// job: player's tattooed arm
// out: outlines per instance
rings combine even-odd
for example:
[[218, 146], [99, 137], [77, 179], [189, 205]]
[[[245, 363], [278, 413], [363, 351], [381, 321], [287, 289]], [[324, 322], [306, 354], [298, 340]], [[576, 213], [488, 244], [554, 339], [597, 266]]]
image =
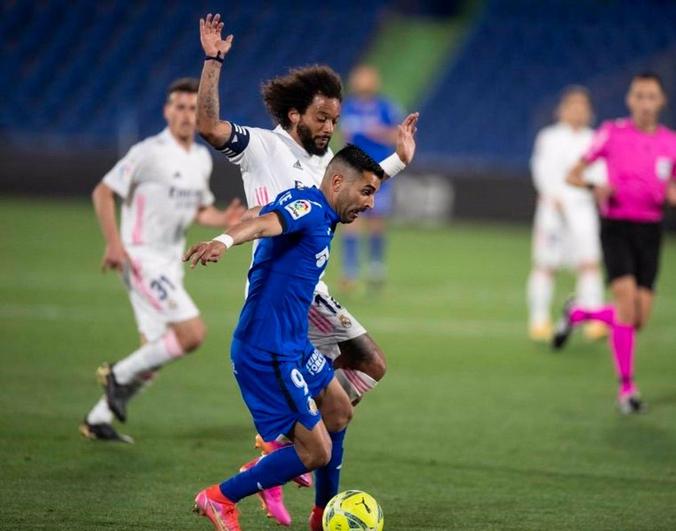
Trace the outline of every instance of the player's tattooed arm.
[[[218, 87], [222, 63], [217, 60], [205, 60], [199, 84], [197, 103], [197, 127], [200, 134], [208, 143], [215, 147], [221, 147], [230, 138], [232, 130], [231, 125], [228, 121], [219, 120], [219, 102]], [[233, 41], [233, 35], [228, 35], [224, 40], [220, 36], [224, 25], [218, 13], [212, 17], [211, 13], [204, 19], [200, 19], [200, 40], [206, 56], [221, 59], [229, 52]]]
[[272, 237], [282, 234], [283, 230], [282, 222], [278, 214], [272, 212], [243, 222], [233, 227], [217, 239], [198, 243], [190, 247], [183, 256], [183, 262], [189, 262], [192, 269], [200, 262], [204, 267], [210, 262], [218, 262], [224, 253], [229, 247], [265, 237]]

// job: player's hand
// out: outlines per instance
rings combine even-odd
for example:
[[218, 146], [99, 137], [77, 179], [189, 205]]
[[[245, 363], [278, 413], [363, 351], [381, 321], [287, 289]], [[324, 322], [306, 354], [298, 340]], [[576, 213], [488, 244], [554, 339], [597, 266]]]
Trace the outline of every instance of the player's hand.
[[226, 250], [226, 246], [222, 243], [217, 241], [205, 241], [194, 245], [186, 251], [183, 257], [183, 261], [186, 262], [190, 261], [191, 262], [190, 266], [192, 270], [198, 263], [202, 263], [203, 266], [206, 266], [208, 262], [218, 262], [221, 257]]
[[116, 243], [114, 244], [107, 244], [105, 249], [103, 258], [101, 264], [101, 268], [104, 273], [110, 269], [121, 272], [126, 264], [130, 262], [130, 259], [121, 243]]
[[676, 181], [671, 181], [668, 186], [667, 190], [666, 201], [668, 205], [672, 207], [676, 207]]
[[210, 12], [205, 19], [200, 18], [200, 38], [203, 49], [206, 55], [212, 57], [218, 56], [223, 57], [228, 53], [232, 45], [233, 39], [233, 34], [228, 34], [224, 40], [220, 37], [224, 25], [219, 14], [213, 16]]
[[225, 221], [225, 225], [222, 229], [226, 230], [242, 221], [242, 217], [248, 209], [244, 206], [239, 198], [234, 198], [230, 203], [223, 212], [224, 217]]
[[396, 152], [401, 161], [408, 165], [413, 159], [416, 147], [415, 136], [417, 129], [417, 124], [419, 113], [415, 112], [408, 115], [397, 128]]
[[593, 194], [598, 205], [602, 208], [606, 206], [610, 198], [614, 194], [614, 189], [607, 185], [596, 185], [593, 189]]

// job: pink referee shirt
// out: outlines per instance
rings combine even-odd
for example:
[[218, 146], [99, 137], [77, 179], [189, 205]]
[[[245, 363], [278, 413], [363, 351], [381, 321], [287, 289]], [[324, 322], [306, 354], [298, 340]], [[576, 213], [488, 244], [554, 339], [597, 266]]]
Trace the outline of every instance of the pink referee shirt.
[[657, 222], [662, 219], [667, 188], [670, 180], [676, 177], [676, 133], [660, 124], [654, 133], [647, 133], [639, 130], [629, 118], [604, 122], [595, 135], [590, 148], [583, 158], [590, 163], [600, 158], [606, 159], [609, 185], [613, 188], [614, 192], [602, 209], [601, 215], [606, 218], [642, 222]]

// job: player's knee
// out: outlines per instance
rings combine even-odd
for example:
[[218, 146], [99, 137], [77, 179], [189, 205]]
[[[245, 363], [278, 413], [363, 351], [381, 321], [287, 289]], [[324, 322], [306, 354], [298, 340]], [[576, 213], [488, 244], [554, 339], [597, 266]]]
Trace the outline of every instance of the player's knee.
[[318, 469], [326, 465], [330, 461], [332, 449], [332, 445], [330, 441], [328, 442], [306, 450], [298, 449], [299, 457], [305, 466], [310, 470]]
[[331, 409], [322, 411], [323, 418], [327, 428], [331, 432], [336, 432], [341, 431], [346, 428], [352, 419], [353, 415], [353, 407], [348, 397], [346, 395], [345, 399], [332, 405]]
[[329, 462], [331, 458], [332, 446], [330, 442], [329, 443], [321, 446], [313, 453], [313, 469], [320, 468], [326, 466]]
[[177, 329], [176, 332], [177, 337], [180, 344], [185, 353], [189, 353], [194, 351], [202, 345], [206, 337], [207, 328], [203, 321], [197, 319], [191, 326]]
[[371, 363], [370, 363], [367, 371], [365, 371], [370, 377], [377, 381], [379, 381], [383, 379], [387, 371], [387, 363], [383, 352], [376, 346], [371, 356]]

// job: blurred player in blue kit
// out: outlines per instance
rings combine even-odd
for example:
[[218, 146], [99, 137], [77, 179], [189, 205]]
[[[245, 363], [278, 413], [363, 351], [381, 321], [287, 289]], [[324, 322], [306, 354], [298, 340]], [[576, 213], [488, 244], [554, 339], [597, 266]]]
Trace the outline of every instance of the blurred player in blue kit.
[[[396, 142], [397, 126], [401, 118], [401, 112], [391, 101], [379, 94], [381, 82], [377, 69], [368, 65], [359, 65], [352, 71], [349, 81], [351, 95], [344, 101], [340, 125], [346, 141], [359, 147], [376, 160], [382, 160], [388, 156]], [[393, 198], [392, 182], [385, 181], [380, 189], [377, 207], [365, 214], [369, 253], [368, 282], [371, 287], [380, 287], [385, 280], [386, 271], [385, 262], [385, 241], [386, 219], [391, 215]], [[355, 287], [359, 274], [359, 242], [363, 224], [358, 222], [343, 228], [343, 287], [348, 290]]]
[[195, 498], [195, 510], [206, 517], [221, 531], [239, 531], [236, 504], [243, 498], [283, 484], [312, 470], [325, 468], [331, 478], [322, 488], [334, 491], [339, 478], [345, 429], [352, 415], [351, 399], [335, 377], [331, 361], [314, 347], [308, 339], [308, 311], [313, 299], [314, 289], [328, 263], [331, 243], [337, 223], [350, 223], [374, 206], [374, 195], [380, 187], [385, 174], [381, 166], [356, 146], [348, 146], [337, 153], [328, 164], [320, 188], [299, 186], [279, 194], [274, 202], [262, 207], [258, 216], [247, 220], [211, 241], [192, 246], [183, 256], [193, 264], [216, 262], [229, 247], [260, 238], [248, 276], [250, 286], [231, 345], [233, 372], [257, 430], [265, 441], [288, 439], [294, 442], [260, 458], [255, 464], [223, 482], [200, 491]]

